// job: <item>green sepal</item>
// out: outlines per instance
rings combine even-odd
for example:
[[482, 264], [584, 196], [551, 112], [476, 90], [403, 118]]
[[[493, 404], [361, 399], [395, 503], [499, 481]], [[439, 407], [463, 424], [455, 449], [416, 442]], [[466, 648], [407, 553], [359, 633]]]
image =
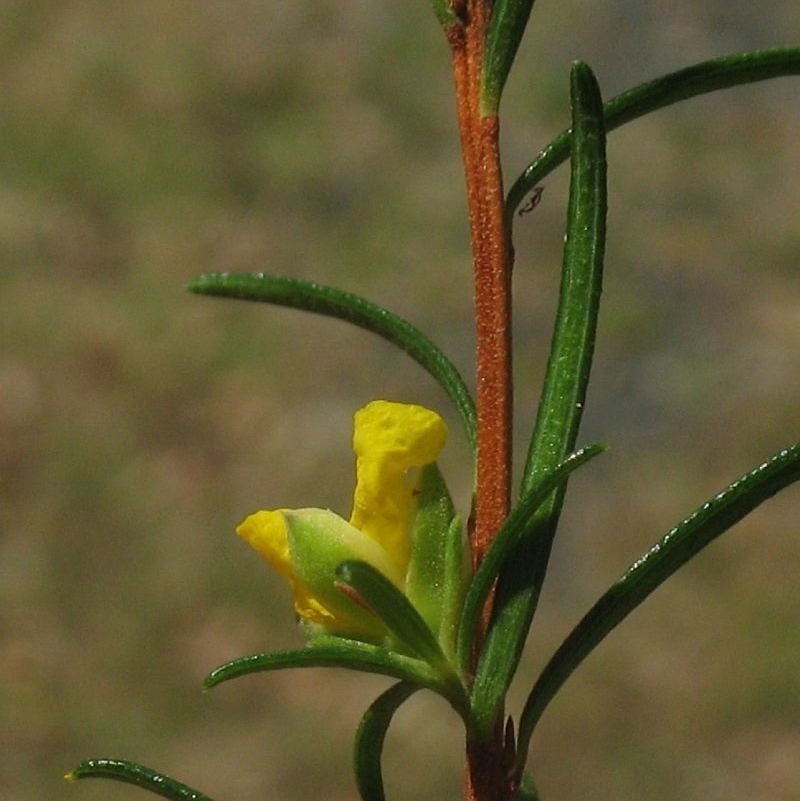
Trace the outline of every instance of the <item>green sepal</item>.
[[468, 550], [461, 520], [457, 516], [446, 484], [437, 466], [434, 462], [421, 468], [418, 486], [417, 507], [412, 530], [412, 551], [406, 578], [405, 594], [436, 636], [444, 652], [451, 658], [454, 652], [455, 632], [468, 577], [469, 565]]
[[404, 575], [381, 545], [330, 510], [310, 508], [282, 510], [287, 532], [287, 539], [293, 568], [297, 578], [309, 592], [330, 614], [332, 618], [316, 623], [302, 620], [307, 631], [311, 637], [321, 629], [344, 638], [380, 643], [386, 638], [387, 632], [380, 620], [352, 599], [345, 596], [335, 584], [333, 578], [338, 565], [347, 560], [359, 560], [370, 563], [374, 568], [398, 583], [402, 583]]
[[[786, 47], [732, 54], [699, 63], [636, 86], [609, 100], [604, 107], [605, 127], [608, 132], [651, 112], [703, 94], [763, 80], [800, 74], [800, 47]], [[565, 130], [547, 145], [511, 186], [506, 198], [506, 218], [510, 229], [513, 223], [515, 211], [539, 182], [569, 157], [572, 141], [570, 130]]]
[[161, 773], [135, 763], [124, 760], [104, 758], [95, 758], [82, 761], [77, 767], [64, 777], [69, 781], [87, 778], [105, 778], [135, 785], [171, 801], [212, 801], [209, 797], [198, 791]]
[[496, 0], [492, 9], [486, 43], [481, 86], [481, 114], [485, 117], [491, 116], [497, 113], [502, 93], [529, 19], [534, 0]]
[[204, 295], [242, 299], [279, 305], [343, 320], [379, 336], [403, 350], [437, 381], [454, 404], [461, 417], [467, 438], [474, 452], [476, 446], [476, 414], [474, 400], [458, 370], [443, 352], [419, 330], [403, 318], [359, 296], [338, 289], [299, 279], [268, 275], [263, 273], [238, 274], [232, 273], [209, 273], [195, 278], [186, 286], [191, 292]]
[[356, 782], [363, 801], [385, 801], [385, 795], [381, 764], [382, 754], [387, 730], [397, 709], [419, 688], [404, 681], [393, 686], [376, 699], [364, 715], [357, 729], [354, 746], [354, 766]]
[[430, 689], [443, 695], [443, 684], [441, 676], [423, 661], [391, 651], [385, 647], [331, 635], [322, 634], [315, 637], [306, 648], [253, 654], [235, 659], [213, 670], [204, 681], [204, 689], [210, 689], [226, 681], [255, 673], [292, 668], [311, 668], [326, 667], [341, 668], [384, 675]]
[[606, 591], [568, 636], [547, 664], [531, 691], [520, 717], [518, 735], [518, 767], [522, 770], [533, 731], [544, 710], [573, 671], [606, 636], [657, 588], [711, 542], [772, 496], [800, 479], [800, 443], [779, 452], [717, 494], [672, 529], [646, 553], [632, 564], [619, 580]]

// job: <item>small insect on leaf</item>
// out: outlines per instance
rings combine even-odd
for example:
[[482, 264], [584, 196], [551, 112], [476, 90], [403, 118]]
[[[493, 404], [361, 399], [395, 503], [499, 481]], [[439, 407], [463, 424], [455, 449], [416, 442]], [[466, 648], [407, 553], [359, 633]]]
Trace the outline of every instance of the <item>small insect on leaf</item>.
[[544, 190], [544, 186], [536, 186], [532, 191], [530, 196], [524, 205], [519, 208], [518, 212], [518, 216], [522, 216], [531, 212], [537, 207], [541, 200]]

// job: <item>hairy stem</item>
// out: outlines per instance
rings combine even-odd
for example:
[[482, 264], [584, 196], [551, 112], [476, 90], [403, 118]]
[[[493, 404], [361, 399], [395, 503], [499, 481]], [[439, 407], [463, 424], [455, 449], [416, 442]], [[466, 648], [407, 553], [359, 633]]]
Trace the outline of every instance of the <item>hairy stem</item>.
[[451, 26], [448, 32], [453, 58], [460, 132], [465, 169], [473, 259], [476, 320], [477, 415], [478, 443], [476, 500], [472, 538], [473, 562], [478, 565], [508, 513], [510, 500], [512, 400], [511, 359], [511, 275], [512, 249], [503, 211], [504, 197], [499, 148], [499, 120], [496, 114], [484, 117], [480, 111], [481, 73], [490, 6], [485, 0], [466, 2], [463, 24]]
[[[492, 4], [489, 0], [462, 0], [454, 5], [460, 21], [447, 29], [452, 54], [461, 142], [464, 161], [473, 258], [476, 332], [477, 424], [477, 467], [475, 507], [473, 513], [471, 540], [473, 564], [478, 567], [509, 512], [511, 477], [512, 386], [511, 365], [511, 277], [512, 249], [504, 215], [504, 196], [499, 147], [499, 120], [496, 114], [482, 117], [480, 100], [485, 44]], [[509, 801], [513, 791], [506, 778], [505, 742], [501, 710], [490, 738], [476, 738], [473, 732], [467, 731], [465, 792], [467, 801]], [[473, 648], [473, 659], [477, 660], [485, 630], [485, 625], [478, 631]], [[490, 597], [484, 617], [487, 622], [491, 601]]]

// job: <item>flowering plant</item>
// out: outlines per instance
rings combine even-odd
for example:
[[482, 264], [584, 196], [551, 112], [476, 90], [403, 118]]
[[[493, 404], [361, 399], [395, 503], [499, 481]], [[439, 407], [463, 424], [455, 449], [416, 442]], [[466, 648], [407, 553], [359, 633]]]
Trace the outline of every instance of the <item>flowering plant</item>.
[[[475, 461], [474, 491], [464, 525], [436, 463], [448, 433], [441, 416], [421, 406], [378, 400], [355, 414], [356, 489], [350, 521], [323, 509], [257, 511], [236, 529], [288, 583], [309, 642], [305, 648], [256, 654], [227, 663], [209, 674], [207, 687], [253, 672], [314, 666], [335, 666], [387, 675], [399, 681], [369, 706], [356, 735], [355, 778], [364, 801], [384, 801], [381, 758], [385, 736], [396, 709], [421, 687], [443, 695], [464, 723], [467, 798], [473, 801], [522, 801], [539, 797], [527, 766], [530, 739], [542, 714], [571, 673], [619, 622], [699, 551], [768, 498], [800, 478], [800, 443], [783, 449], [729, 485], [667, 532], [600, 597], [545, 665], [517, 715], [506, 711], [506, 698], [535, 615], [570, 473], [603, 451], [601, 444], [576, 448], [592, 360], [602, 282], [606, 218], [606, 134], [614, 128], [671, 103], [722, 88], [800, 72], [800, 48], [787, 48], [726, 56], [650, 81], [604, 103], [595, 76], [586, 64], [575, 62], [570, 77], [571, 123], [504, 192], [499, 143], [499, 103], [532, 9], [533, 0], [430, 0], [451, 51], [465, 171], [473, 257], [476, 346], [476, 399], [448, 357], [411, 323], [358, 296], [305, 281], [262, 274], [206, 274], [189, 285], [195, 293], [265, 302], [339, 318], [379, 335], [408, 353], [441, 384], [458, 412]], [[518, 491], [512, 494], [511, 272], [514, 255], [512, 236], [516, 212], [533, 209], [541, 196], [541, 178], [569, 158], [570, 188], [560, 294], [548, 366]], [[78, 765], [69, 778], [104, 776], [134, 783], [172, 799], [205, 799], [202, 794], [145, 767], [121, 760], [93, 759]]]
[[376, 401], [356, 413], [354, 447], [357, 454], [357, 482], [351, 520], [347, 522], [329, 510], [315, 509], [262, 511], [252, 514], [236, 529], [290, 584], [295, 596], [295, 608], [311, 639], [325, 633], [384, 645], [394, 651], [414, 651], [413, 645], [394, 638], [363, 597], [347, 591], [346, 580], [335, 581], [337, 574], [349, 574], [339, 566], [354, 561], [363, 562], [378, 573], [405, 596], [438, 638], [441, 646], [452, 652], [454, 627], [467, 567], [461, 526], [434, 460], [444, 444], [447, 432], [445, 422], [435, 413], [418, 406]]

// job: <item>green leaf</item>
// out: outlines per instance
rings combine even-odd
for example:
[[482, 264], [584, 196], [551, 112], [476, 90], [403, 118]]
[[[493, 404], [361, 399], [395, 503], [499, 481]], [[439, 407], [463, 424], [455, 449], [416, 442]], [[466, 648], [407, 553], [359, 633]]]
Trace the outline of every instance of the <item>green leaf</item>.
[[487, 37], [482, 76], [481, 95], [481, 112], [484, 117], [492, 116], [497, 113], [502, 93], [529, 19], [534, 0], [496, 0], [492, 9]]
[[86, 778], [106, 778], [135, 785], [172, 801], [212, 801], [209, 797], [159, 772], [125, 760], [102, 758], [84, 760], [72, 771], [65, 776], [68, 781]]
[[[568, 218], [561, 291], [553, 341], [535, 430], [522, 483], [522, 498], [574, 449], [591, 363], [601, 282], [606, 210], [605, 147], [601, 97], [592, 71], [582, 63], [574, 64], [571, 75], [573, 150]], [[493, 613], [473, 691], [476, 698], [476, 725], [488, 732], [517, 667], [529, 631], [544, 578], [566, 486], [563, 480], [526, 525], [526, 533], [506, 561], [507, 566], [498, 580]]]
[[436, 677], [435, 683], [427, 685], [446, 698], [459, 713], [465, 715], [468, 705], [465, 689], [455, 669], [443, 652], [436, 637], [419, 613], [404, 594], [387, 578], [370, 564], [359, 561], [348, 561], [339, 565], [336, 571], [337, 582], [356, 592], [359, 601], [372, 611], [382, 621], [397, 640], [398, 645], [409, 650], [425, 662]]
[[196, 294], [242, 299], [279, 305], [340, 319], [378, 335], [403, 350], [432, 376], [442, 387], [454, 404], [461, 417], [469, 443], [474, 451], [476, 440], [476, 417], [474, 401], [469, 390], [456, 368], [443, 352], [420, 331], [404, 319], [361, 297], [337, 289], [298, 279], [267, 275], [263, 273], [242, 274], [212, 273], [199, 276], [188, 284], [188, 289]]
[[364, 605], [383, 622], [401, 645], [423, 660], [436, 670], [448, 672], [451, 668], [449, 662], [443, 653], [435, 636], [418, 611], [398, 588], [378, 570], [366, 562], [358, 561], [347, 561], [339, 565], [336, 570], [337, 585], [342, 585], [355, 591], [358, 601]]
[[396, 711], [418, 688], [402, 681], [383, 693], [368, 709], [361, 721], [356, 734], [354, 752], [354, 762], [356, 781], [363, 801], [385, 801], [385, 796], [381, 764], [382, 754], [387, 730]]
[[[651, 112], [692, 97], [757, 81], [800, 74], [800, 47], [787, 47], [733, 54], [699, 63], [639, 85], [609, 100], [605, 105], [605, 131], [610, 131]], [[513, 225], [515, 211], [539, 182], [570, 156], [571, 135], [568, 129], [555, 138], [523, 172], [509, 190], [506, 201], [506, 212], [509, 228]]]
[[384, 647], [334, 636], [321, 635], [314, 638], [308, 646], [301, 649], [259, 653], [239, 658], [220, 666], [210, 673], [204, 683], [204, 689], [210, 689], [229, 680], [253, 673], [293, 668], [335, 667], [385, 675], [431, 689], [441, 694], [442, 681], [440, 676], [423, 661], [390, 651]]
[[569, 635], [545, 667], [528, 698], [520, 718], [518, 740], [518, 758], [522, 767], [535, 726], [549, 703], [573, 671], [606, 636], [614, 628], [657, 588], [711, 542], [776, 493], [800, 479], [800, 443], [777, 454], [737, 480], [700, 507], [670, 531], [646, 553], [629, 567], [625, 573], [596, 603]]
[[578, 62], [573, 65], [571, 76], [574, 149], [560, 295], [555, 327], [542, 395], [539, 404], [537, 419], [523, 474], [522, 489], [523, 495], [540, 475], [547, 472], [573, 450], [582, 414], [593, 354], [602, 282], [606, 219], [606, 168], [602, 102], [595, 78], [587, 65]]
[[581, 449], [571, 455], [554, 468], [538, 478], [522, 500], [516, 505], [493, 541], [473, 578], [466, 595], [459, 628], [458, 642], [460, 662], [464, 668], [468, 662], [472, 643], [480, 616], [493, 586], [516, 546], [526, 536], [532, 518], [546, 499], [573, 471], [605, 449], [604, 445], [594, 444]]

